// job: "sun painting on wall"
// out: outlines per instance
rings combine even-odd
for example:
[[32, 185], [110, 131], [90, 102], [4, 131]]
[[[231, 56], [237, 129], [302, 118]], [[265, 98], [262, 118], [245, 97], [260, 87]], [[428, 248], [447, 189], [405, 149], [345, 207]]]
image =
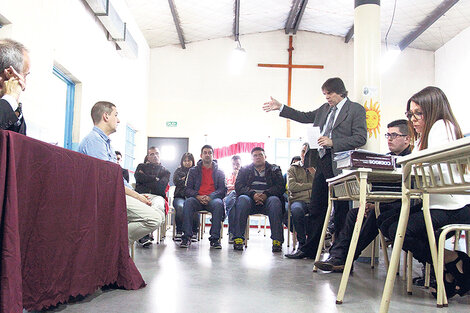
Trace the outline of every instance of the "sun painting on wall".
[[380, 132], [380, 106], [378, 102], [379, 101], [373, 102], [372, 97], [370, 100], [369, 107], [367, 107], [367, 101], [368, 103], [367, 99], [364, 104], [364, 107], [366, 111], [366, 120], [368, 133], [370, 138], [371, 138], [373, 134], [376, 139], [378, 137], [377, 136]]

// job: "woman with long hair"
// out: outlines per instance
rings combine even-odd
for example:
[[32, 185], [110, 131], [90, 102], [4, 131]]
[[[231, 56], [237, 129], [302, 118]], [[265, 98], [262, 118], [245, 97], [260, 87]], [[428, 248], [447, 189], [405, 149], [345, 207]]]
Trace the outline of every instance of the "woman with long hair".
[[[175, 171], [173, 177], [173, 182], [175, 186], [173, 205], [175, 209], [176, 215], [175, 213], [176, 234], [175, 241], [179, 241], [181, 240], [183, 220], [183, 208], [185, 200], [185, 195], [186, 179], [190, 168], [195, 166], [195, 161], [194, 157], [192, 153], [187, 152], [182, 155], [179, 167]], [[198, 217], [194, 218], [193, 233], [196, 234], [198, 230], [199, 223]]]
[[[415, 151], [436, 147], [463, 137], [460, 127], [453, 113], [448, 100], [443, 91], [436, 87], [431, 86], [425, 88], [412, 96], [407, 103], [407, 117], [415, 133]], [[436, 231], [443, 226], [456, 223], [463, 224], [470, 224], [470, 196], [462, 195], [430, 194], [430, 209], [433, 226]], [[463, 295], [470, 289], [470, 256], [460, 251], [445, 250], [444, 260], [445, 264], [445, 272], [444, 279], [447, 297], [450, 298], [456, 294]], [[411, 251], [416, 259], [424, 264], [426, 262], [432, 264], [432, 259], [424, 221], [423, 212], [420, 210], [410, 215], [403, 246], [404, 251]], [[397, 223], [390, 225], [389, 232], [391, 239], [395, 237]], [[449, 180], [449, 172], [443, 168], [444, 179]], [[457, 173], [457, 168], [452, 168], [453, 172]], [[440, 179], [437, 175], [436, 179]]]

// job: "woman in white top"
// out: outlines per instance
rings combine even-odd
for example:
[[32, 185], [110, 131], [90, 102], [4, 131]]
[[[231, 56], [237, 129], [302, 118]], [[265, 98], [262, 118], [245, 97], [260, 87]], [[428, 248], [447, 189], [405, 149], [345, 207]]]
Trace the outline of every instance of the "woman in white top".
[[[406, 114], [413, 128], [417, 140], [414, 151], [440, 146], [446, 143], [463, 137], [461, 129], [453, 114], [446, 96], [440, 88], [430, 86], [425, 88], [411, 97], [408, 101]], [[470, 223], [470, 197], [462, 195], [444, 195], [430, 194], [430, 207], [433, 226], [436, 231], [443, 226], [456, 223], [463, 224]], [[470, 289], [470, 258], [464, 252], [446, 250], [445, 256], [446, 288], [447, 298], [453, 297], [456, 293], [462, 296]], [[403, 250], [413, 252], [413, 256], [420, 262], [432, 264], [432, 260], [422, 211], [421, 210], [410, 215], [403, 246]], [[397, 222], [389, 228], [389, 234], [394, 237], [396, 232]], [[449, 174], [444, 172], [444, 178], [448, 179]]]

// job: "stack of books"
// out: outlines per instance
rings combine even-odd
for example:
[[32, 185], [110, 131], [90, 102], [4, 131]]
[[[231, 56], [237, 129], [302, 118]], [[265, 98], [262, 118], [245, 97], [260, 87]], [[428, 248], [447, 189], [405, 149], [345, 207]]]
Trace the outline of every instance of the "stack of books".
[[385, 170], [394, 170], [395, 166], [394, 165], [394, 159], [392, 155], [381, 154], [361, 149], [357, 149], [355, 150], [351, 150], [335, 153], [334, 160], [337, 164], [337, 168], [340, 169], [365, 168], [369, 168]]

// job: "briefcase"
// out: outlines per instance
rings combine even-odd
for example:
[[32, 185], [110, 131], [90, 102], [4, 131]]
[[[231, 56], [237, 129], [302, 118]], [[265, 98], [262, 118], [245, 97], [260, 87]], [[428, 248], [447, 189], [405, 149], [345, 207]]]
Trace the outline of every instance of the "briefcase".
[[394, 170], [394, 158], [390, 155], [379, 154], [377, 153], [360, 149], [362, 150], [352, 150], [335, 153], [334, 159], [337, 163], [337, 169], [365, 168], [369, 168], [385, 170]]

